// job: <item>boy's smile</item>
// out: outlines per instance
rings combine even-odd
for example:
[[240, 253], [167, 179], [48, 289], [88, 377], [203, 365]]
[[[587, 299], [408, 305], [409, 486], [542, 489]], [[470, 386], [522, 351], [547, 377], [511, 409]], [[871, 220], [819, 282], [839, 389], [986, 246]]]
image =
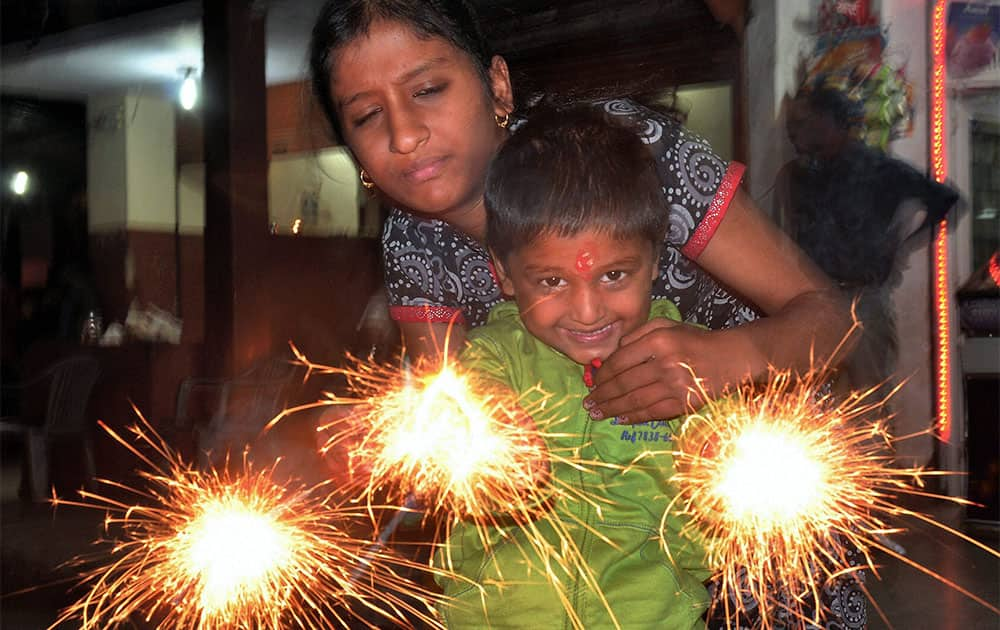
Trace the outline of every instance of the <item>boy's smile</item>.
[[504, 292], [515, 297], [524, 325], [533, 335], [578, 363], [585, 364], [596, 358], [605, 359], [618, 347], [620, 338], [645, 323], [649, 316], [651, 283], [658, 270], [656, 252], [652, 244], [643, 238], [616, 239], [608, 234], [589, 230], [573, 236], [542, 235], [511, 253], [504, 263], [497, 261], [497, 272]]

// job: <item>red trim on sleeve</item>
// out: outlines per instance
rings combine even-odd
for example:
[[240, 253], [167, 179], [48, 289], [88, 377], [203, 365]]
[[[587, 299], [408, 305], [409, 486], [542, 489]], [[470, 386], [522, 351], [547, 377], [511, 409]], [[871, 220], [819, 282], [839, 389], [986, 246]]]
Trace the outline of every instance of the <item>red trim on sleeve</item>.
[[416, 322], [431, 323], [454, 323], [465, 325], [465, 319], [461, 309], [437, 305], [418, 305], [416, 306], [389, 306], [389, 312], [392, 319], [401, 323], [412, 323]]
[[727, 170], [719, 187], [704, 217], [688, 241], [680, 250], [685, 257], [691, 260], [696, 260], [710, 241], [725, 215], [745, 172], [745, 165], [735, 161], [729, 163]]

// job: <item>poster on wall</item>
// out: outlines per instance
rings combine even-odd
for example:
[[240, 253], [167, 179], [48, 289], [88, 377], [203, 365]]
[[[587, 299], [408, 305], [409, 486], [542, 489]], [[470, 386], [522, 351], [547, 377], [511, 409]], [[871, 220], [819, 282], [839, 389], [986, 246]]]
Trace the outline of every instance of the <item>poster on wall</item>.
[[948, 75], [953, 78], [958, 79], [980, 78], [986, 75], [995, 76], [1000, 80], [1000, 23], [1000, 5], [981, 2], [952, 2], [948, 9], [946, 50]]

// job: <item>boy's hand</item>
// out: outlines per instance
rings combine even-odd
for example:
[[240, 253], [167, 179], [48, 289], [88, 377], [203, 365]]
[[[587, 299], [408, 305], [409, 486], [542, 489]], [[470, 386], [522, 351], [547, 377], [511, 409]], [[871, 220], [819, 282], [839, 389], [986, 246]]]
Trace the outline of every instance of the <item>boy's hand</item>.
[[693, 358], [705, 352], [712, 334], [702, 329], [656, 317], [622, 338], [620, 348], [605, 360], [595, 379], [595, 387], [585, 400], [585, 405], [594, 420], [618, 416], [620, 423], [632, 424], [653, 419], [673, 418], [701, 406], [703, 402], [691, 367]]

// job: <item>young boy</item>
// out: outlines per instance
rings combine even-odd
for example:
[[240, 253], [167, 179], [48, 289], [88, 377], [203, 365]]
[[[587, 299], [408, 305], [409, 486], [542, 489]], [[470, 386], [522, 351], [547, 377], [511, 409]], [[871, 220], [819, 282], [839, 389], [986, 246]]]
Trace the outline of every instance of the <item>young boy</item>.
[[[591, 369], [618, 347], [620, 339], [654, 316], [679, 321], [677, 308], [669, 301], [652, 301], [650, 295], [669, 216], [651, 158], [635, 131], [605, 118], [598, 108], [587, 106], [535, 115], [514, 134], [496, 156], [486, 183], [487, 237], [500, 287], [515, 300], [495, 306], [486, 325], [472, 331], [462, 362], [480, 379], [524, 395], [527, 409], [537, 409], [544, 394], [549, 400], [533, 417], [554, 457], [550, 463], [556, 497], [548, 511], [533, 523], [533, 535], [543, 537], [555, 552], [546, 558], [518, 527], [495, 528], [487, 546], [470, 524], [457, 526], [448, 542], [451, 569], [467, 580], [439, 579], [452, 604], [442, 610], [450, 628], [688, 628], [701, 626], [709, 595], [701, 583], [709, 577], [700, 545], [680, 533], [685, 521], [668, 515], [661, 534], [661, 521], [673, 496], [671, 441], [680, 419], [629, 425], [620, 420], [593, 421], [582, 405]], [[569, 466], [567, 457], [583, 465]]]

